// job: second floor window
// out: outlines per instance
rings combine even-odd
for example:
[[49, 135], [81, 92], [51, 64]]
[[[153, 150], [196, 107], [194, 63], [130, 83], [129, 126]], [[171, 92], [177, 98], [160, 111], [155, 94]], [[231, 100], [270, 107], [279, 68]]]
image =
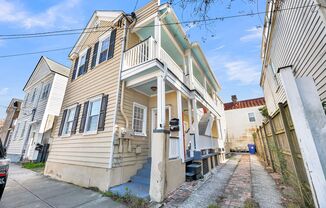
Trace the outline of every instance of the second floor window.
[[85, 52], [80, 56], [78, 66], [78, 71], [77, 76], [79, 76], [83, 74], [84, 74], [86, 67], [85, 62], [86, 64], [86, 52]]
[[47, 98], [50, 91], [51, 84], [49, 83], [44, 86], [41, 98], [43, 99]]
[[255, 114], [253, 113], [248, 113], [249, 121], [251, 122], [255, 122], [256, 121], [255, 118]]
[[86, 123], [86, 127], [85, 132], [93, 132], [97, 131], [99, 120], [100, 111], [101, 105], [101, 99], [99, 98], [97, 99], [96, 99], [89, 101], [88, 111], [87, 114]]
[[26, 125], [26, 121], [25, 121], [22, 127], [23, 127], [21, 133], [20, 137], [22, 138], [24, 136]]
[[34, 102], [36, 95], [37, 89], [35, 88], [34, 90], [31, 98], [31, 102]]
[[62, 134], [65, 135], [70, 135], [72, 128], [73, 123], [76, 110], [76, 107], [72, 107], [67, 110], [67, 112], [64, 125]]
[[110, 36], [108, 36], [103, 40], [101, 41], [100, 46], [100, 50], [99, 63], [100, 63], [107, 60], [108, 55], [109, 47]]

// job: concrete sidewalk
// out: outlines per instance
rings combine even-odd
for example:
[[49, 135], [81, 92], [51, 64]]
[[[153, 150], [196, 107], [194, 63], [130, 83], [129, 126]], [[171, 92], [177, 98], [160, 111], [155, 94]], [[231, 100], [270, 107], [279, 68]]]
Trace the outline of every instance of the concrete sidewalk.
[[70, 184], [54, 180], [29, 170], [23, 168], [14, 164], [10, 164], [9, 177], [7, 183], [0, 205], [1, 208], [71, 208], [75, 207], [82, 208], [93, 208], [97, 207], [110, 208], [114, 207], [121, 208], [125, 206], [114, 201], [108, 197], [104, 197], [99, 193], [86, 189]]

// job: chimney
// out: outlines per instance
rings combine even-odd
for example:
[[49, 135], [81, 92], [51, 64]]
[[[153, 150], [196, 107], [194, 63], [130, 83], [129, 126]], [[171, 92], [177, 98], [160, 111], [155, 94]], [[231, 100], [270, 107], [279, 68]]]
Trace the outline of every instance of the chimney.
[[237, 102], [237, 96], [236, 95], [232, 95], [231, 98], [232, 102], [235, 103]]

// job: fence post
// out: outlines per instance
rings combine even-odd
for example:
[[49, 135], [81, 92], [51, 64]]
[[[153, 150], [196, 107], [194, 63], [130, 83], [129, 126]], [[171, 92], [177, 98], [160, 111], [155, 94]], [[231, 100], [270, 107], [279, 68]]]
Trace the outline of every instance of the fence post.
[[260, 132], [257, 134], [261, 136], [259, 137], [262, 139], [260, 139], [262, 147], [263, 147], [263, 154], [265, 162], [266, 160], [266, 165], [269, 166], [270, 164], [269, 159], [268, 161], [267, 149], [265, 143], [264, 145], [264, 140], [261, 129], [262, 128], [260, 125], [259, 129], [256, 130]]
[[269, 144], [267, 136], [266, 126], [264, 123], [263, 126], [266, 142], [268, 151], [270, 160], [272, 166], [273, 172], [276, 172], [275, 163], [274, 165], [273, 156], [271, 150], [271, 148]]
[[290, 129], [289, 127], [287, 118], [285, 112], [284, 106], [282, 103], [278, 103], [279, 108], [282, 122], [284, 127], [285, 134], [290, 148], [291, 155], [292, 161], [294, 168], [295, 178], [296, 176], [297, 182], [299, 187], [300, 195], [303, 201], [304, 201], [304, 197], [302, 188], [300, 180], [302, 180], [298, 173], [298, 162], [295, 150], [294, 144], [293, 137], [291, 137]]

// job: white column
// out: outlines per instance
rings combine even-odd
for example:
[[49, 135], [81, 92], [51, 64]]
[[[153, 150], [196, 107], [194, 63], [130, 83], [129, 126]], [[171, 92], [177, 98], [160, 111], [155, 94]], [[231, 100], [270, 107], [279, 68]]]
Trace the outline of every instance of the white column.
[[158, 14], [155, 18], [154, 23], [155, 24], [154, 31], [154, 36], [156, 37], [154, 37], [157, 43], [156, 44], [156, 51], [157, 49], [156, 54], [157, 58], [160, 59], [161, 57], [160, 53], [161, 49], [161, 24]]
[[192, 61], [191, 50], [189, 49], [187, 49], [186, 52], [187, 59], [188, 63], [187, 62], [189, 77], [188, 75], [189, 79], [190, 89], [191, 89], [195, 88], [193, 86], [193, 68]]
[[179, 153], [180, 157], [182, 160], [183, 163], [185, 159], [184, 144], [184, 140], [183, 123], [183, 119], [182, 112], [183, 114], [182, 107], [182, 96], [180, 91], [177, 91], [177, 107], [179, 123]]
[[165, 121], [165, 81], [163, 75], [161, 75], [157, 77], [157, 127], [155, 128], [160, 129], [164, 129]]
[[312, 132], [304, 110], [304, 106], [301, 99], [299, 90], [292, 71], [292, 67], [286, 67], [279, 69], [280, 77], [282, 84], [286, 94], [287, 101], [291, 114], [292, 119], [299, 145], [302, 155], [311, 188], [313, 195], [316, 208], [317, 207], [326, 207], [326, 183], [325, 178], [322, 167], [315, 144]]
[[198, 121], [197, 105], [197, 101], [195, 98], [192, 100], [193, 104], [193, 113], [194, 121], [193, 125], [195, 136], [196, 149], [197, 149], [199, 137]]

